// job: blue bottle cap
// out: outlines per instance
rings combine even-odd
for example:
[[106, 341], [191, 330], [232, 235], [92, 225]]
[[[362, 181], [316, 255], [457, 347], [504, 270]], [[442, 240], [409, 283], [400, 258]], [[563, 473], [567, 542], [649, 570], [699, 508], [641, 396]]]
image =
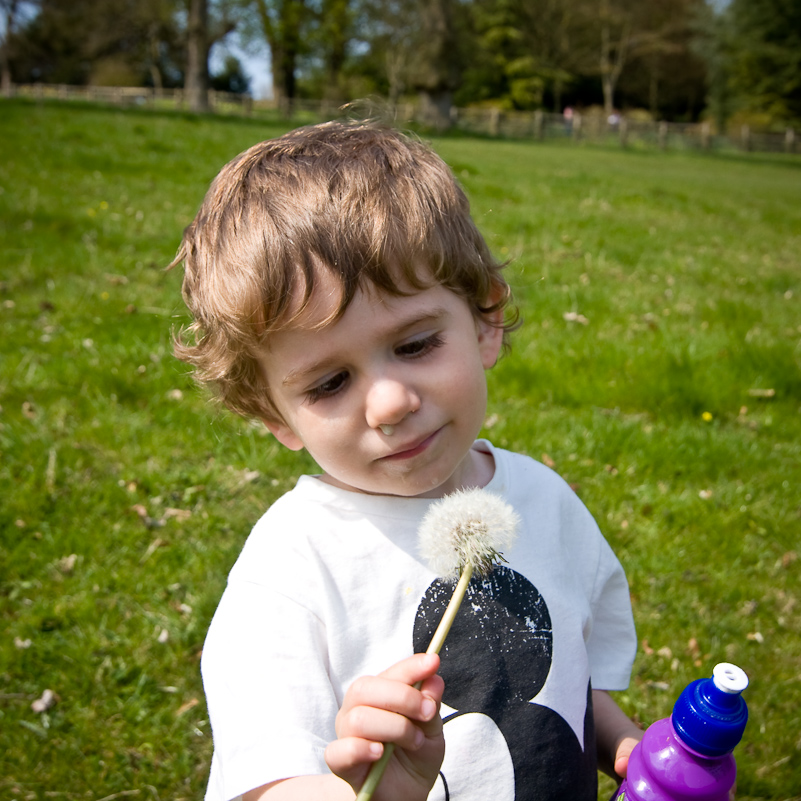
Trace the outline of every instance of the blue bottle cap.
[[740, 693], [748, 686], [748, 678], [742, 669], [732, 664], [722, 663], [714, 667], [713, 678], [696, 680], [686, 687], [675, 703], [671, 719], [676, 733], [689, 748], [705, 756], [722, 756], [732, 751], [742, 737], [748, 717], [747, 706]]

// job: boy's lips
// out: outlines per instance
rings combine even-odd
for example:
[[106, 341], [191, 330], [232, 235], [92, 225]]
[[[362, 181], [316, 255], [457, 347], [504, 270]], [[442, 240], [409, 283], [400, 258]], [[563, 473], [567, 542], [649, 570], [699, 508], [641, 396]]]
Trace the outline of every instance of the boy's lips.
[[434, 432], [421, 440], [413, 441], [400, 447], [399, 449], [383, 457], [384, 460], [400, 460], [413, 458], [427, 449], [443, 428], [439, 428]]

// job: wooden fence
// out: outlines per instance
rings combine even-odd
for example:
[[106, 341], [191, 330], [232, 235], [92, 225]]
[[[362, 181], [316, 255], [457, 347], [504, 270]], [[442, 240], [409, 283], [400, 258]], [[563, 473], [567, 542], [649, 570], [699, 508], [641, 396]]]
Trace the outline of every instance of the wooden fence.
[[[31, 98], [39, 100], [48, 99], [57, 100], [94, 102], [125, 106], [136, 106], [154, 108], [164, 108], [187, 109], [188, 105], [184, 89], [155, 89], [148, 87], [125, 87], [79, 86], [60, 84], [19, 84], [12, 86], [10, 94], [14, 96]], [[250, 95], [221, 92], [210, 90], [209, 95], [210, 110], [219, 113], [236, 113], [248, 115], [252, 113], [254, 101]]]
[[[709, 123], [676, 123], [628, 118], [624, 115], [607, 118], [603, 114], [574, 112], [569, 120], [564, 115], [537, 111], [530, 112], [504, 111], [494, 108], [451, 108], [448, 127], [482, 136], [580, 142], [663, 149], [724, 150], [801, 154], [801, 139], [791, 127], [782, 132], [755, 130], [745, 126], [725, 134], [715, 133]], [[186, 95], [182, 89], [157, 90], [146, 87], [90, 87], [63, 85], [30, 84], [12, 86], [11, 95], [39, 99], [78, 100], [128, 106], [187, 109]], [[208, 92], [210, 107], [215, 113], [249, 115], [271, 112], [290, 119], [301, 116], [309, 116], [316, 119], [329, 119], [340, 114], [341, 105], [331, 101], [294, 100], [291, 107], [278, 108], [272, 101], [255, 101], [248, 95], [212, 91]], [[424, 109], [416, 104], [403, 103], [390, 110], [390, 115], [399, 124], [425, 123]], [[388, 107], [379, 105], [382, 114]]]
[[782, 132], [753, 130], [746, 126], [724, 135], [715, 133], [708, 122], [694, 123], [679, 123], [633, 119], [620, 114], [610, 118], [598, 113], [584, 114], [575, 111], [568, 120], [564, 115], [541, 112], [502, 112], [496, 109], [483, 110], [461, 109], [452, 111], [452, 117], [457, 127], [463, 130], [486, 135], [544, 140], [557, 139], [598, 143], [617, 143], [623, 147], [638, 147], [704, 150], [737, 149], [743, 151], [801, 153], [801, 146], [794, 130], [789, 128]]
[[[743, 151], [801, 153], [801, 143], [794, 130], [789, 128], [782, 132], [752, 130], [746, 125], [734, 134], [723, 135], [714, 133], [709, 123], [678, 123], [632, 119], [622, 115], [609, 119], [598, 113], [583, 114], [575, 111], [568, 120], [564, 115], [540, 111], [526, 112], [502, 111], [498, 109], [452, 108], [450, 118], [451, 126], [465, 132], [494, 137], [523, 138], [539, 140], [556, 140], [605, 144], [618, 144], [623, 147], [650, 147], [662, 149], [685, 149], [704, 150], [737, 149]], [[405, 122], [420, 121], [420, 108], [411, 104], [399, 106], [396, 111], [396, 119]]]

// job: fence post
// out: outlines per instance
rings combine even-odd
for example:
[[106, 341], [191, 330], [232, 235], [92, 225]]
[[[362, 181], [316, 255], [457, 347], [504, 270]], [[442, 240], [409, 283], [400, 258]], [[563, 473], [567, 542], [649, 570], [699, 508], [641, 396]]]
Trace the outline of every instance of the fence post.
[[785, 134], [784, 142], [785, 146], [785, 151], [792, 154], [795, 150], [795, 133], [793, 128], [787, 128]]
[[534, 127], [534, 133], [535, 139], [539, 140], [543, 140], [543, 113], [541, 109], [537, 109], [534, 113], [533, 121]]
[[658, 127], [658, 145], [661, 150], [665, 150], [667, 145], [668, 123], [664, 120], [659, 122]]
[[450, 127], [454, 129], [458, 128], [459, 112], [458, 107], [451, 105], [449, 109], [449, 115]]
[[621, 115], [619, 121], [618, 128], [619, 126], [619, 138], [621, 147], [626, 148], [628, 141], [628, 125], [626, 117]]
[[747, 124], [743, 124], [741, 128], [741, 145], [743, 150], [748, 151], [750, 150], [751, 139], [750, 128]]
[[710, 146], [710, 125], [708, 121], [704, 121], [701, 126], [701, 142], [703, 150], [708, 150]]
[[489, 121], [490, 135], [494, 137], [498, 135], [499, 131], [500, 111], [496, 108], [492, 108], [490, 111], [490, 119]]
[[575, 140], [579, 140], [581, 136], [582, 120], [582, 116], [578, 112], [574, 112], [572, 120], [572, 136]]

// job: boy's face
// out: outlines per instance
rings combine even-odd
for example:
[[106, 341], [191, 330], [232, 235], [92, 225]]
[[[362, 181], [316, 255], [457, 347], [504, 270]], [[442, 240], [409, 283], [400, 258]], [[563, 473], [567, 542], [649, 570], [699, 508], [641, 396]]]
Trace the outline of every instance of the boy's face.
[[314, 328], [338, 305], [339, 289], [323, 270], [309, 306], [293, 326], [270, 336], [269, 345], [260, 359], [275, 405], [284, 420], [280, 423], [264, 421], [279, 441], [293, 450], [305, 447], [324, 471], [324, 480], [349, 490], [389, 495], [439, 497], [462, 487], [484, 486], [493, 474], [487, 455], [470, 450], [485, 417], [487, 392], [484, 371], [495, 363], [502, 344], [503, 330], [475, 317], [463, 299], [440, 285], [398, 298], [373, 289], [358, 292], [342, 317], [321, 328]]

